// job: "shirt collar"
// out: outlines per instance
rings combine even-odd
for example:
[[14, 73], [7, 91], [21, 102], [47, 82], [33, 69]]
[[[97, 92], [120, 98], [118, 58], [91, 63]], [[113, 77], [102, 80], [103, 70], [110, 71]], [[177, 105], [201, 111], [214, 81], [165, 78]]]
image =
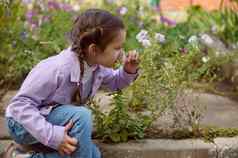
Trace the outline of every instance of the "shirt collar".
[[[72, 66], [70, 72], [70, 81], [73, 82], [79, 83], [80, 81], [80, 62], [79, 62], [77, 54], [71, 50], [71, 48], [70, 46], [67, 50], [67, 54], [68, 52], [72, 58]], [[93, 71], [96, 71], [99, 67], [98, 65], [93, 65]], [[86, 62], [83, 64], [87, 64]]]

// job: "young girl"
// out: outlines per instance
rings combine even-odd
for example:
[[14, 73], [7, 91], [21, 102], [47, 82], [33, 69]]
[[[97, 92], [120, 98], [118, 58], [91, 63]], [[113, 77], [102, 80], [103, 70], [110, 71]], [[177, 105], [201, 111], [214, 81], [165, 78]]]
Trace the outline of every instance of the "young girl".
[[124, 25], [120, 18], [116, 17], [106, 11], [98, 9], [89, 9], [77, 17], [74, 23], [71, 33], [71, 39], [72, 43], [70, 47], [64, 50], [59, 54], [48, 58], [42, 61], [33, 68], [26, 78], [17, 94], [11, 101], [6, 111], [6, 119], [10, 135], [15, 142], [22, 145], [36, 147], [40, 144], [53, 150], [49, 152], [35, 152], [27, 157], [36, 158], [59, 158], [63, 157], [84, 158], [101, 158], [100, 152], [91, 139], [92, 127], [91, 112], [85, 106], [76, 106], [72, 104], [72, 98], [77, 90], [81, 105], [85, 104], [88, 99], [94, 96], [97, 90], [100, 86], [104, 86], [113, 91], [124, 88], [134, 81], [138, 75], [138, 54], [135, 52], [129, 52], [125, 58], [123, 67], [116, 70], [111, 69], [113, 65], [123, 53], [122, 48], [126, 35]]

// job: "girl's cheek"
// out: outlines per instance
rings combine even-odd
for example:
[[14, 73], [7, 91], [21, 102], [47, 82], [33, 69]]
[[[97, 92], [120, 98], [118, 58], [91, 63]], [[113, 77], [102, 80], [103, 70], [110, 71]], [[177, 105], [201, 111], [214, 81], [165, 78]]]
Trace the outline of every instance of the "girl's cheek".
[[120, 51], [116, 51], [113, 53], [114, 57], [113, 56], [114, 61], [118, 60], [118, 59], [120, 56]]

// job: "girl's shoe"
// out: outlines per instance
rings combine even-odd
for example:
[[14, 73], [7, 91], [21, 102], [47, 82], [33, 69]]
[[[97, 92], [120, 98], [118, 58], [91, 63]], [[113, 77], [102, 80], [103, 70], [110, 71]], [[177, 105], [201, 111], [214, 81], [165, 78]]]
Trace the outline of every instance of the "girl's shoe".
[[3, 154], [3, 158], [29, 158], [31, 155], [31, 153], [27, 152], [24, 151], [19, 148], [19, 145], [15, 144], [16, 143], [11, 143], [5, 150]]

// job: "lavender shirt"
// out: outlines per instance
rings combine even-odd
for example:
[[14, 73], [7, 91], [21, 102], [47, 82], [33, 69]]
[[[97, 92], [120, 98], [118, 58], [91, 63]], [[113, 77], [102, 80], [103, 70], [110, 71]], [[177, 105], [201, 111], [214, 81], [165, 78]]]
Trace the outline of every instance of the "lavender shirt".
[[[12, 117], [18, 122], [33, 136], [44, 145], [57, 149], [63, 139], [64, 133], [64, 127], [51, 124], [51, 123], [46, 121], [45, 116], [50, 113], [52, 107], [47, 105], [53, 101], [62, 104], [70, 104], [72, 96], [80, 84], [80, 65], [77, 57], [70, 47], [64, 50], [59, 54], [43, 60], [35, 66], [27, 76], [17, 94], [11, 100], [6, 112], [6, 117]], [[98, 65], [93, 72], [93, 80], [91, 97], [93, 97], [100, 86], [104, 86], [113, 91], [127, 87], [131, 82], [135, 80], [138, 74], [128, 74], [121, 68], [115, 70]]]

